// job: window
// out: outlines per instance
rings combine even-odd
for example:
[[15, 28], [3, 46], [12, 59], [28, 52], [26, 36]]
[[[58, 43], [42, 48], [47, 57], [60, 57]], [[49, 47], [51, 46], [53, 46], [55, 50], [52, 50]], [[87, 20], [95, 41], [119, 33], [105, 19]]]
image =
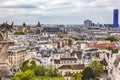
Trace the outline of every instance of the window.
[[76, 61], [73, 62], [76, 63]]
[[62, 75], [62, 70], [61, 73]]
[[68, 73], [71, 74], [71, 72]]
[[66, 62], [69, 63], [69, 61]]

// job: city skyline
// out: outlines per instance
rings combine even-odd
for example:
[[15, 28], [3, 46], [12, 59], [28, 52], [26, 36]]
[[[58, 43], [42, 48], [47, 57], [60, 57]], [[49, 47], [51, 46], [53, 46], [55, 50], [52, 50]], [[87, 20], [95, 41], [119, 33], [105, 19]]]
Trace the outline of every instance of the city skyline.
[[118, 0], [83, 0], [74, 0], [76, 1], [70, 0], [46, 0], [42, 1], [36, 0], [31, 0], [27, 1], [21, 0], [1, 0], [0, 3], [1, 3], [0, 8], [0, 23], [5, 22], [11, 23], [12, 21], [16, 24], [21, 24], [24, 22], [26, 22], [28, 24], [37, 24], [38, 20], [39, 21], [44, 24], [83, 24], [83, 21], [87, 19], [89, 19], [96, 23], [108, 24], [112, 24], [113, 22], [113, 9], [119, 9], [120, 7], [120, 1]]

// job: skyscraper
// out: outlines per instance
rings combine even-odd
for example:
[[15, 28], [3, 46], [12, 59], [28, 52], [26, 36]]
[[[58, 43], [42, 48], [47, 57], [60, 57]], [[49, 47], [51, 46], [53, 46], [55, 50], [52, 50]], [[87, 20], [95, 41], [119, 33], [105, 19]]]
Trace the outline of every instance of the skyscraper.
[[114, 9], [113, 16], [113, 27], [115, 28], [119, 27], [118, 20], [118, 12], [119, 14], [118, 9]]
[[92, 21], [87, 19], [87, 20], [84, 21], [84, 27], [92, 27]]

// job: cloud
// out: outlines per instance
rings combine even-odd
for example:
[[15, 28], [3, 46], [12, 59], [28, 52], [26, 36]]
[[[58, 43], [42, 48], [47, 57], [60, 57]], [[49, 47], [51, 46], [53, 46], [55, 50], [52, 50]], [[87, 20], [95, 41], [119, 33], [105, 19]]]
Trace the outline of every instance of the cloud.
[[13, 9], [20, 8], [28, 9], [33, 8], [37, 8], [37, 6], [31, 5], [18, 5], [10, 6], [12, 5], [8, 6], [1, 6], [1, 8], [15, 8]]
[[[66, 23], [70, 22], [82, 23], [84, 19], [91, 19], [96, 22], [105, 23], [112, 23], [112, 17], [113, 9], [116, 8], [120, 9], [120, 1], [118, 0], [28, 0], [0, 0], [1, 5], [0, 6], [0, 21], [5, 20], [13, 20], [18, 22], [23, 20], [23, 21], [25, 20], [29, 22], [35, 22], [29, 18], [31, 18], [35, 20], [36, 21], [42, 19], [44, 23], [46, 19], [46, 23]], [[63, 19], [67, 20], [68, 18], [68, 21], [61, 20]], [[26, 16], [27, 15], [29, 16]]]

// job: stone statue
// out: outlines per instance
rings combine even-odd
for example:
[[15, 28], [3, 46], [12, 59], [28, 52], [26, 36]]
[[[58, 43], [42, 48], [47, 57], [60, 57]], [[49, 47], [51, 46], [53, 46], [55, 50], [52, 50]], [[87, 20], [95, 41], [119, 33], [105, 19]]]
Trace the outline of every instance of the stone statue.
[[8, 31], [12, 32], [13, 30], [13, 21], [11, 25], [10, 25], [6, 23], [1, 24], [0, 27], [0, 41], [3, 41], [6, 40], [4, 41], [8, 40]]
[[[8, 34], [9, 30], [11, 33], [13, 30], [13, 23], [10, 25], [6, 23], [4, 23], [0, 25], [0, 76], [5, 75], [6, 75], [8, 74], [6, 73], [11, 74], [8, 64], [10, 63], [6, 60], [9, 54], [8, 55], [7, 51], [9, 47], [9, 46], [13, 44], [13, 42], [8, 39]], [[3, 72], [8, 72], [3, 74], [2, 72], [4, 71], [2, 70], [6, 70]]]

